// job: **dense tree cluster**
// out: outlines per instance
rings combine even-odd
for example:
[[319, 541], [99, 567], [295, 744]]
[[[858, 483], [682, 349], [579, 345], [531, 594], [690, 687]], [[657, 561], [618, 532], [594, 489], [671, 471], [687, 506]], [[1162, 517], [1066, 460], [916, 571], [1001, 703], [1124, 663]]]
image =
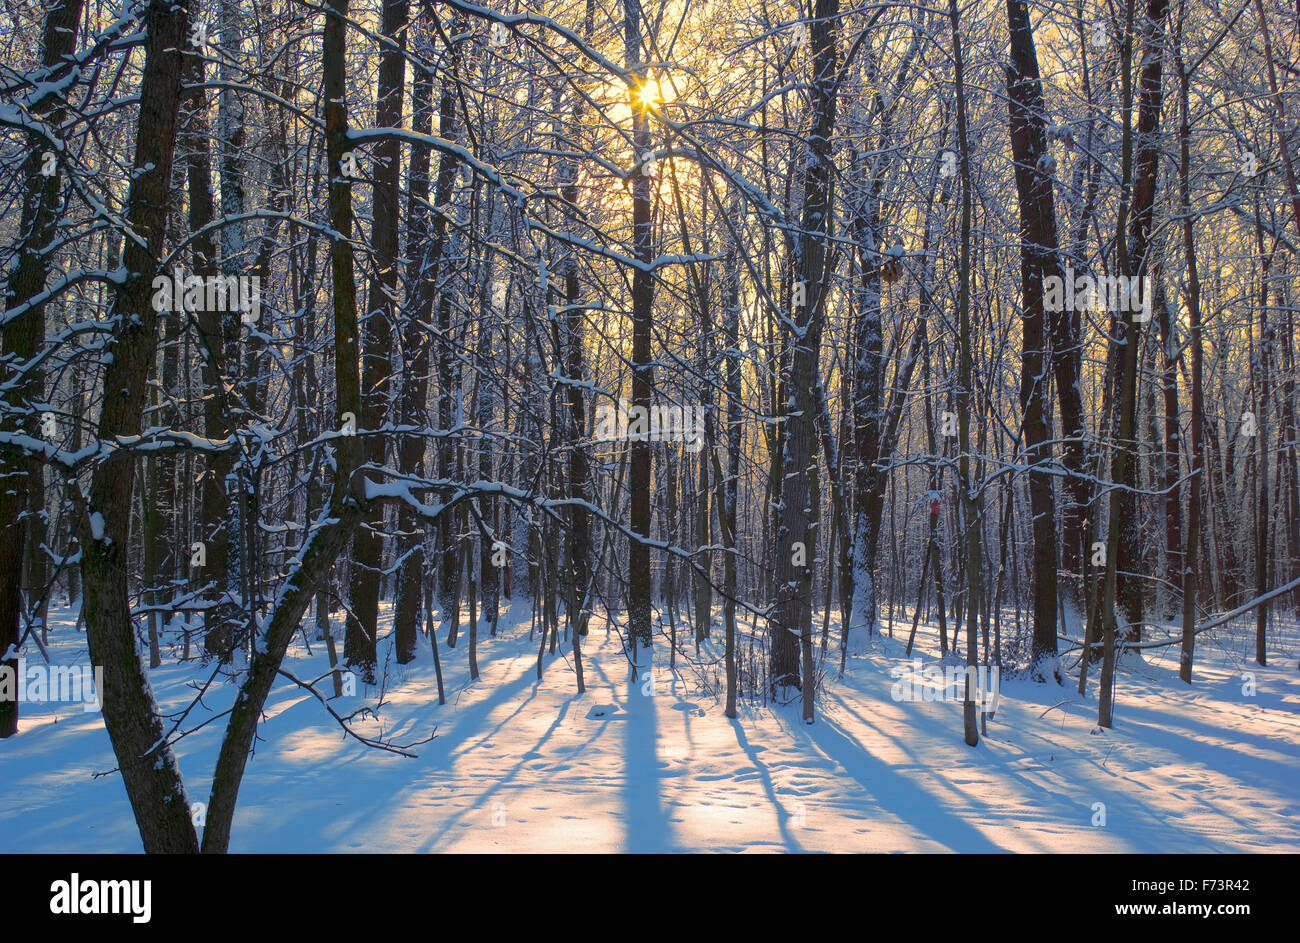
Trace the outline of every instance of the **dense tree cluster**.
[[[201, 847], [223, 852], [261, 710], [300, 632], [328, 646], [335, 695], [345, 669], [372, 683], [384, 673], [381, 639], [406, 663], [461, 648], [476, 679], [478, 642], [506, 605], [532, 606], [540, 675], [561, 644], [582, 692], [582, 641], [595, 614], [623, 639], [631, 682], [656, 657], [694, 662], [734, 717], [742, 700], [798, 700], [813, 723], [818, 690], [860, 637], [935, 618], [944, 651], [1048, 681], [1100, 671], [1099, 722], [1109, 726], [1117, 653], [1126, 646], [1178, 644], [1184, 681], [1193, 681], [1196, 635], [1223, 613], [1254, 612], [1261, 665], [1274, 613], [1300, 609], [1300, 503], [1294, 325], [1300, 197], [1294, 173], [1300, 20], [1279, 0], [850, 3], [845, 0], [563, 0], [482, 5], [464, 0], [14, 0], [0, 42], [0, 639], [7, 665], [43, 638], [52, 600], [79, 601], [92, 659], [105, 668], [104, 715], [147, 851], [199, 849], [171, 744], [187, 720], [160, 714], [147, 675], [166, 659], [194, 660], [202, 685], [236, 684]], [[18, 731], [17, 703], [0, 701], [0, 737]], [[968, 691], [965, 738], [980, 737]]]

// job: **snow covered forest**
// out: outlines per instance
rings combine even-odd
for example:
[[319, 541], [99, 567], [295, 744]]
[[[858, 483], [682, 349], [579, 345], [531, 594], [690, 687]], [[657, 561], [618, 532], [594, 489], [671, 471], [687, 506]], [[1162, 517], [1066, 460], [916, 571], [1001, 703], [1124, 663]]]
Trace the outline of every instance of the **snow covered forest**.
[[[1300, 471], [1295, 323], [1300, 306], [1300, 7], [1278, 0], [797, 0], [7, 0], [0, 14], [0, 705], [0, 829], [24, 848], [165, 852], [353, 849], [1300, 850]], [[391, 817], [358, 825], [353, 802]], [[63, 685], [87, 665], [80, 704]]]

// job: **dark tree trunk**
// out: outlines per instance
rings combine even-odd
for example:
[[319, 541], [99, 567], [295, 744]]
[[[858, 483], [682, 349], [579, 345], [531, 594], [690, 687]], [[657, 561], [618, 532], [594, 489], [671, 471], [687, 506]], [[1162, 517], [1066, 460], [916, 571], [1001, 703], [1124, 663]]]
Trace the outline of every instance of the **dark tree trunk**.
[[[136, 462], [130, 452], [112, 454], [96, 470], [76, 525], [82, 549], [84, 608], [90, 659], [104, 671], [100, 693], [105, 721], [146, 852], [195, 852], [198, 843], [180, 773], [137, 651], [128, 584], [130, 517]], [[152, 306], [152, 282], [164, 244], [177, 131], [183, 59], [190, 15], [186, 5], [154, 0], [145, 16], [147, 48], [143, 72], [132, 179], [124, 214], [129, 227], [141, 238], [125, 240], [121, 263], [126, 276], [114, 293], [110, 318], [117, 325], [104, 378], [104, 389], [122, 393], [105, 397], [97, 433], [101, 442], [139, 433], [143, 409], [147, 403], [149, 367], [156, 350], [157, 315]]]
[[[286, 576], [284, 593], [278, 598], [229, 719], [215, 769], [202, 846], [204, 853], [226, 853], [239, 790], [263, 707], [277, 676], [287, 648], [311, 599], [322, 589], [332, 564], [368, 511], [359, 479], [354, 476], [363, 451], [353, 436], [335, 438], [337, 471], [322, 525], [315, 529], [295, 571]], [[359, 340], [351, 242], [353, 223], [349, 182], [341, 173], [342, 156], [348, 147], [345, 99], [345, 26], [348, 0], [332, 0], [326, 14], [322, 48], [326, 154], [330, 170], [329, 213], [331, 229], [337, 234], [330, 242], [333, 299], [336, 411], [360, 413]]]
[[[1131, 132], [1131, 71], [1134, 7], [1137, 0], [1130, 1], [1122, 62], [1125, 106], [1123, 152], [1124, 186], [1118, 216], [1119, 274], [1131, 278], [1146, 276], [1158, 171], [1158, 143], [1156, 133], [1161, 107], [1161, 85], [1164, 27], [1168, 0], [1149, 0], [1143, 30], [1143, 56], [1139, 80], [1138, 122], [1135, 136]], [[1117, 439], [1112, 460], [1112, 484], [1106, 562], [1100, 613], [1104, 650], [1099, 699], [1099, 726], [1112, 727], [1115, 644], [1115, 611], [1117, 568], [1138, 557], [1134, 520], [1126, 521], [1122, 510], [1127, 484], [1138, 479], [1129, 465], [1136, 466], [1135, 438], [1137, 369], [1143, 323], [1122, 310], [1114, 320], [1119, 332], [1116, 342], [1120, 349], [1115, 400], [1118, 410]], [[1136, 161], [1131, 159], [1134, 136], [1137, 142]], [[1127, 546], [1124, 555], [1119, 553], [1121, 541]], [[1131, 179], [1131, 222], [1129, 197]], [[1140, 585], [1135, 591], [1140, 601]]]
[[[408, 280], [413, 294], [403, 329], [404, 364], [399, 412], [401, 425], [424, 426], [428, 396], [428, 380], [432, 362], [428, 328], [448, 239], [449, 220], [446, 213], [459, 164], [459, 157], [450, 149], [440, 152], [431, 234], [428, 208], [430, 156], [428, 146], [417, 146], [412, 151], [408, 216], [410, 220]], [[399, 510], [399, 552], [403, 559], [398, 571], [394, 626], [398, 662], [407, 663], [415, 656], [425, 558], [422, 530], [412, 510], [404, 505]], [[432, 75], [421, 69], [416, 72], [413, 93], [413, 130], [426, 136], [432, 132]], [[450, 80], [444, 79], [438, 107], [440, 137], [452, 143], [457, 140], [455, 97]], [[412, 435], [399, 440], [399, 470], [406, 475], [418, 475], [426, 450], [426, 439]]]
[[[402, 149], [396, 136], [384, 136], [374, 148], [374, 167], [372, 247], [377, 272], [370, 282], [366, 313], [362, 321], [362, 410], [358, 422], [366, 430], [380, 429], [387, 416], [392, 375], [392, 330], [399, 273], [397, 258], [399, 243], [399, 186]], [[368, 682], [373, 681], [377, 655], [377, 624], [383, 551], [382, 514], [354, 534], [349, 614], [346, 623], [344, 647], [346, 662], [358, 668]], [[381, 34], [389, 40], [382, 48], [379, 71], [375, 123], [378, 128], [401, 128], [402, 118], [408, 0], [383, 0]], [[384, 466], [387, 436], [373, 435], [366, 439], [366, 458], [371, 464]]]
[[[816, 457], [816, 410], [815, 389], [818, 383], [821, 334], [829, 286], [827, 276], [827, 244], [832, 231], [833, 180], [831, 164], [832, 136], [836, 115], [838, 0], [817, 0], [810, 32], [813, 77], [811, 125], [807, 136], [802, 231], [797, 241], [796, 272], [803, 289], [803, 303], [792, 310], [791, 353], [782, 453], [775, 469], [783, 479], [774, 547], [776, 596], [770, 620], [769, 693], [776, 699], [782, 687], [807, 688], [800, 671], [800, 644], [811, 629], [812, 562], [816, 551], [816, 533], [811, 526], [811, 503], [820, 497], [810, 491]], [[802, 717], [807, 724], [814, 721], [812, 691], [804, 690]]]
[[[204, 456], [200, 488], [200, 511], [196, 532], [203, 547], [204, 566], [192, 568], [191, 578], [205, 588], [204, 652], [222, 659], [230, 657], [235, 613], [226, 592], [229, 582], [229, 530], [226, 523], [231, 513], [225, 484], [233, 466], [233, 453], [224, 451]], [[213, 224], [216, 213], [211, 165], [211, 141], [207, 118], [208, 106], [203, 89], [204, 63], [200, 53], [188, 45], [185, 51], [186, 117], [183, 141], [187, 149], [188, 226], [192, 233], [192, 274], [205, 279], [217, 273], [218, 252], [214, 234], [205, 228]], [[227, 348], [230, 325], [220, 312], [205, 305], [195, 315], [203, 389], [203, 424], [205, 437], [219, 441], [229, 437], [231, 412], [225, 384], [228, 368]], [[180, 303], [173, 298], [173, 307], [180, 309]]]
[[[638, 89], [631, 89], [633, 114], [634, 174], [632, 185], [633, 217], [633, 255], [639, 264], [632, 276], [632, 406], [650, 412], [654, 382], [654, 372], [651, 349], [653, 306], [653, 277], [648, 267], [653, 255], [651, 180], [644, 171], [644, 162], [652, 148], [646, 108], [637, 101], [635, 94], [645, 82], [646, 72], [642, 57], [642, 27], [639, 2], [625, 0], [625, 40], [627, 67], [635, 79]], [[628, 489], [631, 538], [629, 548], [627, 613], [634, 671], [640, 660], [639, 648], [652, 645], [652, 582], [650, 549], [647, 543], [651, 529], [651, 496], [652, 450], [649, 442], [633, 440], [630, 444]]]
[[[4, 298], [0, 300], [7, 313], [27, 304], [27, 309], [0, 328], [0, 354], [17, 365], [21, 375], [12, 375], [6, 367], [0, 375], [5, 385], [0, 430], [40, 436], [41, 417], [34, 414], [22, 421], [30, 400], [42, 396], [43, 375], [28, 363], [42, 346], [45, 334], [45, 304], [30, 304], [31, 299], [43, 290], [50, 265], [45, 250], [54, 233], [59, 202], [60, 174], [42, 176], [44, 147], [33, 135], [23, 170], [24, 186], [21, 221], [22, 241]], [[35, 461], [0, 452], [0, 573], [12, 576], [22, 572], [24, 556], [37, 550], [26, 547], [26, 529], [19, 521], [20, 512], [29, 504], [29, 487], [40, 471]], [[46, 16], [41, 59], [42, 67], [53, 67], [74, 50], [83, 0], [57, 0]], [[23, 592], [18, 578], [0, 579], [0, 654], [12, 651], [12, 657], [4, 660], [0, 670], [18, 671], [17, 649], [22, 629]], [[18, 700], [0, 699], [0, 739], [17, 733]], [[36, 114], [60, 110], [42, 104]]]
[[970, 309], [970, 252], [972, 203], [969, 146], [962, 48], [957, 0], [948, 0], [953, 43], [959, 162], [962, 185], [962, 202], [960, 230], [959, 289], [958, 307], [960, 342], [957, 402], [959, 441], [958, 475], [966, 526], [967, 586], [967, 674], [963, 706], [964, 738], [968, 745], [977, 746], [979, 737], [970, 673], [977, 664], [978, 602], [982, 572], [979, 532], [980, 521], [971, 481], [969, 429], [973, 369]]
[[1050, 435], [1045, 417], [1048, 381], [1043, 281], [1048, 277], [1061, 277], [1053, 192], [1052, 158], [1048, 146], [1038, 63], [1026, 5], [1022, 0], [1007, 0], [1011, 56], [1006, 75], [1009, 103], [1009, 125], [1020, 211], [1022, 299], [1022, 339], [1020, 395], [1024, 455], [1030, 470], [1028, 477], [1034, 541], [1032, 667], [1033, 677], [1044, 681], [1049, 674], [1059, 680], [1059, 670], [1054, 663], [1057, 650], [1057, 555], [1052, 478], [1044, 468], [1051, 460]]

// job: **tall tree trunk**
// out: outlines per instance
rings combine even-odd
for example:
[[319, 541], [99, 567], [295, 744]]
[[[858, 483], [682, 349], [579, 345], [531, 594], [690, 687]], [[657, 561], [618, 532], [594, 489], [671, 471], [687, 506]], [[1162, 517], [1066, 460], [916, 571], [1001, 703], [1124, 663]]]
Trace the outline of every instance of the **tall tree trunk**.
[[[130, 520], [136, 461], [129, 451], [117, 451], [96, 468], [77, 525], [82, 551], [84, 609], [90, 660], [104, 671], [100, 693], [104, 718], [146, 853], [195, 852], [198, 844], [185, 791], [167, 733], [138, 654], [130, 608], [129, 575]], [[188, 5], [154, 0], [145, 15], [147, 46], [142, 78], [135, 154], [124, 216], [136, 239], [125, 240], [121, 261], [124, 277], [114, 293], [110, 315], [115, 331], [103, 382], [105, 389], [121, 393], [104, 398], [97, 435], [101, 442], [140, 433], [150, 367], [156, 348], [157, 315], [152, 306], [152, 283], [164, 245], [181, 88], [182, 61], [189, 25]]]
[[[362, 411], [358, 423], [367, 430], [379, 430], [387, 417], [392, 379], [392, 330], [399, 277], [397, 258], [399, 243], [399, 186], [402, 150], [397, 136], [384, 136], [374, 148], [374, 168], [372, 244], [376, 271], [370, 281], [366, 313], [362, 321]], [[378, 609], [383, 558], [382, 513], [354, 534], [349, 610], [345, 632], [345, 659], [359, 670], [368, 683], [373, 681], [377, 657]], [[386, 39], [381, 51], [375, 121], [377, 128], [402, 128], [402, 121], [408, 0], [383, 0], [381, 33]], [[385, 464], [387, 436], [373, 435], [366, 439], [366, 459], [377, 467]]]
[[[1177, 386], [1179, 347], [1173, 316], [1162, 286], [1158, 292], [1156, 309], [1162, 351], [1161, 380], [1164, 414], [1164, 432], [1161, 486], [1164, 492], [1166, 576], [1174, 592], [1180, 597], [1186, 590], [1184, 584], [1184, 550], [1181, 515], [1182, 502], [1180, 485], [1181, 453], [1180, 409]], [[1167, 606], [1164, 615], [1168, 615], [1173, 610]]]
[[[637, 86], [629, 89], [632, 112], [635, 173], [632, 184], [633, 218], [633, 254], [638, 264], [632, 275], [632, 407], [650, 412], [654, 379], [651, 343], [653, 308], [653, 276], [649, 268], [653, 255], [651, 180], [643, 167], [651, 150], [648, 107], [638, 95], [648, 79], [642, 56], [642, 25], [638, 0], [624, 0], [625, 53], [628, 70]], [[640, 648], [652, 645], [651, 606], [652, 583], [650, 547], [652, 452], [649, 442], [635, 440], [629, 443], [629, 470], [630, 528], [633, 535], [629, 545], [627, 610], [634, 681], [640, 660]]]
[[[227, 450], [203, 456], [203, 473], [199, 480], [200, 508], [195, 532], [202, 546], [203, 568], [195, 568], [190, 576], [204, 588], [204, 652], [224, 659], [231, 653], [234, 614], [227, 598], [229, 533], [226, 524], [229, 513], [225, 481], [233, 464], [233, 455]], [[189, 230], [194, 234], [191, 245], [192, 275], [205, 279], [217, 273], [218, 249], [211, 226], [216, 216], [211, 163], [212, 147], [207, 118], [208, 106], [203, 88], [205, 67], [201, 48], [187, 46], [185, 53], [185, 132], [181, 135], [185, 148]], [[227, 385], [227, 324], [221, 312], [204, 305], [195, 317], [203, 388], [202, 407], [204, 435], [215, 442], [227, 439], [231, 432], [231, 411]], [[183, 305], [175, 298], [172, 305], [179, 313]]]
[[[223, 85], [218, 95], [216, 146], [221, 185], [219, 202], [221, 215], [219, 268], [223, 276], [242, 277], [252, 268], [253, 254], [245, 236], [247, 225], [240, 217], [246, 210], [244, 178], [249, 169], [245, 145], [246, 110], [235, 85], [242, 68], [242, 44], [246, 31], [242, 0], [218, 0], [218, 46], [222, 51], [219, 77]], [[242, 632], [231, 635], [236, 625], [242, 625], [252, 613], [250, 542], [246, 539], [250, 513], [247, 468], [241, 468], [236, 450], [227, 450], [214, 464], [214, 485], [219, 491], [222, 515], [208, 521], [210, 527], [224, 529], [226, 559], [217, 589], [220, 594], [217, 610], [218, 626], [208, 651], [224, 659], [231, 656], [231, 644], [248, 643]], [[241, 317], [232, 304], [213, 318], [220, 324], [224, 357], [218, 362], [223, 376], [219, 400], [236, 391], [247, 394], [249, 377], [241, 372], [240, 343]], [[243, 410], [232, 408], [250, 406], [245, 395], [226, 400], [227, 424]]]
[[[22, 240], [2, 303], [7, 314], [27, 305], [25, 312], [12, 316], [0, 330], [0, 355], [14, 364], [15, 374], [6, 368], [0, 373], [5, 389], [0, 410], [0, 430], [39, 436], [41, 417], [34, 414], [24, 421], [32, 399], [42, 397], [42, 374], [30, 362], [43, 345], [45, 334], [45, 305], [30, 302], [44, 287], [50, 265], [47, 250], [56, 226], [61, 175], [42, 176], [45, 148], [33, 134], [23, 170], [24, 184], [20, 232]], [[39, 469], [36, 462], [7, 453], [0, 453], [0, 574], [20, 574], [25, 553], [38, 552], [25, 546], [26, 528], [18, 521], [21, 510], [29, 503], [28, 490]], [[40, 63], [45, 68], [53, 67], [74, 51], [83, 0], [56, 0], [46, 15]], [[0, 579], [0, 670], [17, 673], [24, 601], [18, 578]], [[18, 701], [0, 698], [0, 739], [17, 733]], [[57, 118], [60, 109], [42, 104], [35, 109], [36, 115]]]
[[[415, 146], [412, 151], [409, 194], [408, 281], [412, 288], [402, 334], [405, 359], [399, 405], [399, 424], [425, 427], [429, 375], [432, 361], [428, 327], [448, 242], [449, 219], [447, 211], [460, 160], [453, 150], [440, 152], [431, 228], [428, 209], [430, 154], [427, 146]], [[399, 552], [402, 558], [397, 577], [397, 598], [394, 610], [394, 630], [399, 664], [414, 659], [425, 561], [423, 529], [408, 506], [399, 508]], [[426, 136], [432, 132], [432, 74], [417, 68], [413, 87], [413, 131]], [[458, 47], [453, 43], [448, 73], [444, 74], [438, 107], [440, 137], [452, 143], [458, 141], [454, 87], [449, 77], [458, 57]], [[405, 475], [417, 475], [423, 463], [427, 444], [424, 436], [412, 435], [401, 438], [398, 451], [399, 469]], [[448, 340], [439, 338], [444, 348]]]
[[[354, 435], [335, 438], [337, 468], [329, 502], [310, 535], [297, 567], [286, 577], [285, 586], [265, 624], [263, 635], [253, 654], [247, 677], [232, 709], [215, 768], [202, 846], [203, 853], [226, 853], [239, 790], [264, 704], [276, 679], [289, 644], [311, 599], [320, 591], [330, 569], [352, 533], [369, 512], [361, 480], [354, 476], [363, 452]], [[345, 85], [345, 30], [348, 0], [331, 0], [325, 19], [322, 47], [324, 111], [329, 182], [330, 251], [333, 295], [336, 421], [345, 413], [360, 414], [359, 339], [351, 242], [353, 222], [349, 182], [342, 174], [343, 155], [348, 149]]]
[[[571, 595], [565, 606], [570, 627], [578, 694], [585, 692], [582, 656], [582, 640], [587, 634], [591, 608], [592, 582], [591, 563], [591, 514], [587, 506], [592, 500], [588, 453], [582, 442], [587, 434], [583, 384], [585, 380], [585, 311], [581, 304], [581, 291], [576, 247], [569, 245], [564, 247], [563, 271], [566, 307], [563, 356], [566, 376], [570, 383], [568, 390], [569, 448], [567, 485], [569, 498], [574, 502], [569, 517], [567, 557]], [[563, 163], [561, 192], [568, 228], [576, 239], [582, 214], [578, 204], [577, 165], [567, 158]], [[573, 135], [579, 134], [584, 110], [582, 95], [575, 95], [570, 122]], [[583, 37], [589, 41], [594, 28], [595, 1], [586, 0]]]
[[[1258, 195], [1255, 202], [1255, 215], [1258, 249], [1262, 258], [1260, 298], [1258, 362], [1252, 365], [1252, 374], [1258, 377], [1258, 384], [1252, 382], [1253, 410], [1257, 418], [1256, 427], [1257, 449], [1255, 459], [1255, 475], [1257, 487], [1257, 501], [1255, 517], [1255, 559], [1256, 597], [1264, 596], [1269, 590], [1269, 521], [1270, 515], [1268, 473], [1268, 420], [1264, 414], [1270, 403], [1270, 362], [1273, 340], [1268, 318], [1268, 301], [1272, 253], [1266, 254]], [[1265, 601], [1256, 607], [1256, 664], [1266, 666], [1266, 630], [1270, 605]]]
[[962, 204], [960, 230], [959, 291], [958, 305], [960, 342], [959, 365], [959, 386], [956, 392], [959, 442], [958, 475], [966, 524], [967, 586], [967, 669], [963, 709], [965, 743], [972, 746], [978, 745], [979, 734], [971, 681], [977, 658], [978, 620], [978, 598], [982, 569], [978, 514], [970, 476], [969, 438], [970, 400], [973, 383], [970, 307], [970, 252], [972, 200], [966, 101], [958, 0], [948, 0], [953, 43], [959, 162], [962, 185]]
[[[743, 431], [741, 414], [742, 382], [741, 370], [742, 356], [739, 346], [739, 317], [740, 313], [739, 256], [741, 249], [733, 228], [724, 265], [726, 315], [724, 328], [726, 347], [724, 371], [727, 400], [726, 432], [727, 450], [727, 470], [722, 482], [723, 494], [719, 509], [719, 520], [724, 546], [723, 584], [724, 588], [723, 612], [725, 628], [726, 717], [733, 719], [737, 716], [736, 599], [738, 584], [736, 537], [740, 450]], [[732, 227], [740, 222], [733, 217]]]
[[779, 474], [783, 477], [778, 528], [773, 547], [776, 575], [776, 596], [770, 619], [769, 694], [776, 699], [784, 686], [804, 688], [802, 716], [806, 724], [814, 721], [813, 693], [800, 671], [800, 643], [811, 630], [812, 561], [816, 551], [816, 533], [811, 526], [811, 502], [820, 498], [809, 490], [814, 477], [816, 408], [815, 389], [818, 384], [821, 335], [829, 289], [828, 243], [832, 234], [833, 181], [831, 159], [836, 110], [839, 0], [817, 0], [810, 32], [813, 78], [811, 124], [806, 141], [803, 212], [794, 263], [804, 302], [792, 311], [790, 338], [792, 348]]
[[1057, 647], [1057, 554], [1052, 479], [1045, 467], [1051, 460], [1050, 436], [1045, 417], [1048, 381], [1044, 297], [1044, 284], [1047, 277], [1061, 278], [1053, 190], [1053, 160], [1048, 146], [1038, 60], [1024, 0], [1007, 0], [1011, 58], [1006, 70], [1009, 106], [1009, 124], [1020, 212], [1022, 299], [1022, 340], [1020, 396], [1024, 456], [1030, 469], [1028, 477], [1034, 540], [1032, 674], [1039, 681], [1050, 676], [1059, 681], [1061, 672], [1055, 662]]
[[[1143, 30], [1143, 56], [1140, 70], [1136, 162], [1131, 159], [1134, 135], [1131, 128], [1131, 74], [1133, 22], [1137, 0], [1129, 0], [1122, 62], [1124, 90], [1123, 188], [1117, 221], [1118, 265], [1120, 274], [1131, 280], [1146, 276], [1158, 171], [1158, 143], [1156, 136], [1160, 112], [1164, 23], [1168, 0], [1148, 0]], [[1137, 558], [1135, 521], [1126, 521], [1122, 512], [1127, 484], [1138, 479], [1130, 470], [1129, 458], [1136, 464], [1135, 436], [1137, 367], [1143, 322], [1120, 311], [1114, 321], [1118, 328], [1121, 353], [1116, 400], [1119, 419], [1116, 444], [1112, 461], [1112, 483], [1105, 572], [1100, 616], [1104, 649], [1099, 698], [1099, 726], [1112, 727], [1115, 644], [1115, 611], [1117, 566]], [[1122, 539], [1128, 551], [1122, 557], [1118, 549]]]
[[[883, 271], [886, 260], [882, 253], [885, 228], [882, 210], [882, 194], [895, 158], [891, 149], [897, 105], [904, 99], [911, 65], [920, 46], [921, 34], [918, 26], [898, 68], [897, 77], [888, 100], [877, 81], [871, 114], [879, 119], [878, 146], [868, 160], [854, 161], [869, 169], [851, 218], [859, 263], [859, 277], [855, 293], [856, 312], [853, 330], [851, 362], [854, 469], [854, 519], [851, 568], [842, 568], [842, 579], [851, 589], [851, 625], [863, 625], [871, 635], [878, 626], [878, 595], [875, 579], [884, 496], [889, 476], [879, 465], [890, 457], [893, 446], [891, 423], [895, 432], [906, 394], [907, 381], [892, 385], [888, 409], [882, 397], [884, 381], [883, 334]], [[898, 377], [916, 362], [910, 358], [897, 372]], [[875, 81], [876, 59], [872, 59], [868, 80]], [[901, 262], [893, 257], [887, 264], [897, 267]], [[879, 7], [872, 22], [885, 11]]]

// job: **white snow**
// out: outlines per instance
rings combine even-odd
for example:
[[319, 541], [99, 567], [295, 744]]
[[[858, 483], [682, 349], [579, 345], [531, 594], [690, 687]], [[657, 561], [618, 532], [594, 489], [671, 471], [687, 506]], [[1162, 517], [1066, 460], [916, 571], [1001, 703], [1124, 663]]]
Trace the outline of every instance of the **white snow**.
[[[1118, 673], [1116, 727], [1097, 730], [1095, 686], [1081, 699], [1073, 688], [1003, 680], [999, 708], [978, 748], [963, 745], [960, 701], [893, 702], [891, 668], [901, 664], [911, 613], [895, 622], [896, 640], [875, 635], [836, 682], [838, 625], [832, 620], [826, 682], [815, 725], [801, 723], [798, 704], [768, 708], [741, 701], [739, 720], [727, 721], [712, 685], [722, 680], [720, 624], [695, 667], [689, 644], [669, 672], [666, 639], [657, 635], [649, 682], [642, 651], [640, 679], [630, 686], [618, 635], [597, 618], [583, 644], [587, 694], [576, 696], [570, 646], [544, 658], [544, 679], [536, 681], [537, 641], [528, 639], [528, 602], [502, 613], [498, 638], [480, 636], [481, 683], [468, 682], [465, 626], [454, 650], [440, 642], [449, 703], [439, 708], [428, 641], [421, 638], [418, 661], [403, 667], [390, 660], [385, 704], [357, 731], [407, 744], [438, 733], [409, 759], [367, 748], [343, 734], [311, 695], [284, 679], [271, 694], [239, 799], [231, 851], [968, 851], [1205, 852], [1300, 851], [1300, 642], [1294, 625], [1274, 640], [1270, 668], [1254, 667], [1251, 619], [1200, 636], [1194, 687], [1177, 682], [1176, 646], [1130, 656]], [[0, 743], [0, 851], [139, 852], [140, 842], [119, 775], [92, 776], [116, 767], [101, 715], [54, 703], [22, 705], [19, 736]], [[176, 744], [189, 796], [206, 801], [224, 722], [219, 720]], [[185, 682], [205, 672], [168, 651], [150, 681], [162, 710], [175, 711], [193, 695]], [[75, 611], [52, 611], [51, 657], [57, 663], [86, 663], [85, 635], [74, 630]], [[308, 657], [299, 636], [284, 667], [303, 679], [326, 674], [323, 644]], [[228, 707], [236, 693], [228, 686], [209, 694], [189, 719], [191, 727]], [[358, 683], [357, 696], [330, 702], [342, 715], [376, 699], [377, 690]], [[937, 636], [924, 625], [916, 649], [926, 665], [939, 665]], [[390, 611], [383, 609], [380, 666], [386, 664]], [[1093, 825], [1099, 802], [1105, 805], [1106, 825]], [[1257, 692], [1249, 696], [1243, 673], [1253, 674]]]

